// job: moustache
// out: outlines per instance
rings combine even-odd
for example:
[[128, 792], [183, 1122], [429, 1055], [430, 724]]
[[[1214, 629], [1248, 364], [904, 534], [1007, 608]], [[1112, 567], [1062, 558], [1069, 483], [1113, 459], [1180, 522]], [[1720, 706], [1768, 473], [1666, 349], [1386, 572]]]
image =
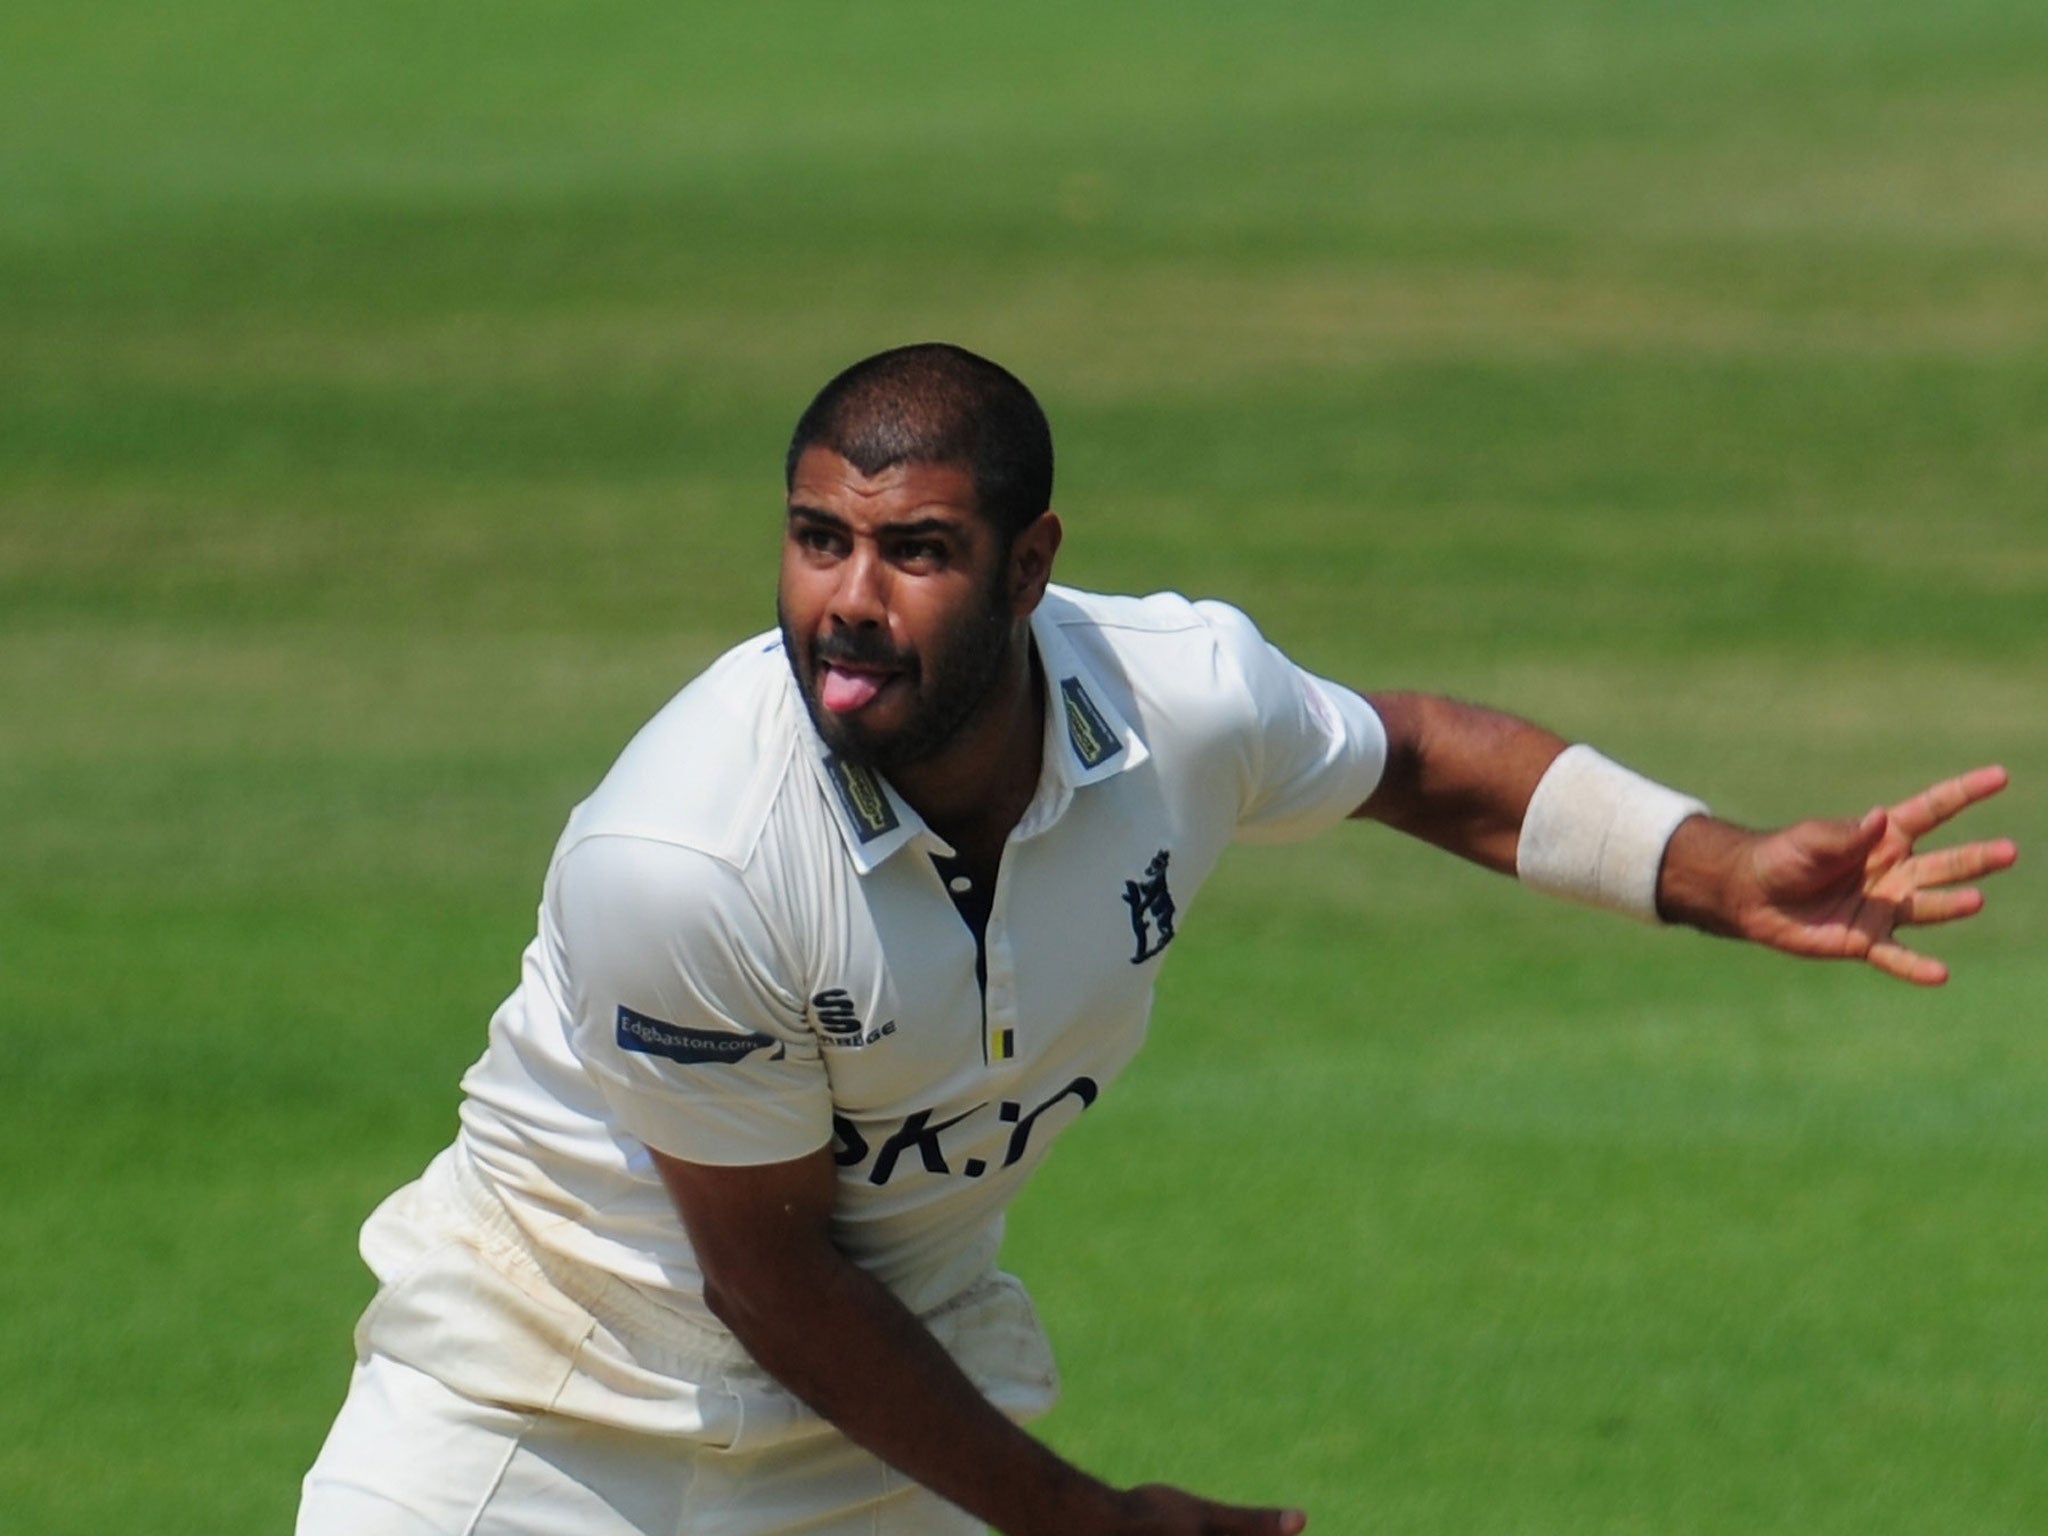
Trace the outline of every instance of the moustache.
[[910, 653], [898, 653], [883, 639], [828, 633], [818, 637], [812, 644], [813, 660], [881, 670], [899, 671], [914, 678], [917, 670], [916, 657]]

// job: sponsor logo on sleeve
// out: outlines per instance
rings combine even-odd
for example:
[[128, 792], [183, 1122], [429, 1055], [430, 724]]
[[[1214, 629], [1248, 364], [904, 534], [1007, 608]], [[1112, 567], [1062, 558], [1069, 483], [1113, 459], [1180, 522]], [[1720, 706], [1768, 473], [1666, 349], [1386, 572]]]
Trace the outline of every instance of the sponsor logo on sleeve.
[[828, 776], [862, 844], [869, 842], [896, 829], [900, 824], [878, 776], [868, 769], [831, 755], [824, 760]]
[[1060, 688], [1071, 741], [1076, 756], [1085, 768], [1092, 769], [1123, 751], [1123, 745], [1110, 728], [1100, 710], [1076, 676], [1061, 679]]
[[659, 1056], [686, 1065], [741, 1063], [764, 1051], [770, 1052], [764, 1059], [775, 1062], [786, 1057], [786, 1046], [763, 1032], [695, 1029], [658, 1020], [621, 1005], [616, 1013], [616, 1042], [621, 1049], [641, 1054]]

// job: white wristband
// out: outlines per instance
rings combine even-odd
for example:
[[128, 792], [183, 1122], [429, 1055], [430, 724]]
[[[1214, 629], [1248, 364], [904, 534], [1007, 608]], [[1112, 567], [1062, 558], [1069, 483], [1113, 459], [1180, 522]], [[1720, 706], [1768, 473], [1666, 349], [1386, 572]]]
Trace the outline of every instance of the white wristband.
[[1580, 743], [1560, 754], [1539, 781], [1524, 818], [1517, 851], [1517, 878], [1534, 889], [1657, 923], [1656, 892], [1665, 848], [1680, 823], [1708, 808], [1701, 802], [1649, 780]]

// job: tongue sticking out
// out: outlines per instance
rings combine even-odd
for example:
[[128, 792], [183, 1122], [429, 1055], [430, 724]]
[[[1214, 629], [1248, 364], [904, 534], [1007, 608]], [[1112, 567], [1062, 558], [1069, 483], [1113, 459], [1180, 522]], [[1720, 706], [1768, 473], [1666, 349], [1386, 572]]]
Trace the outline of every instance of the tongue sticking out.
[[861, 709], [876, 696], [886, 680], [885, 676], [863, 672], [855, 672], [828, 665], [825, 671], [821, 699], [825, 708], [835, 713], [845, 713]]

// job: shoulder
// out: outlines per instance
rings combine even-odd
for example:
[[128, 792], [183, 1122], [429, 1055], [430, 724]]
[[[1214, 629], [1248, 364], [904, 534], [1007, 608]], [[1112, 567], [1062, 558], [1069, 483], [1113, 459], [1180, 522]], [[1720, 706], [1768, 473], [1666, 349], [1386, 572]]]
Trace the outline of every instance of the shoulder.
[[754, 637], [724, 654], [658, 711], [636, 734], [589, 797], [572, 814], [557, 857], [592, 839], [623, 839], [684, 849], [739, 868], [748, 862], [779, 796], [786, 791], [799, 737], [790, 696], [788, 669], [779, 637], [771, 633]]
[[1168, 656], [1190, 650], [1239, 647], [1263, 642], [1255, 623], [1240, 609], [1219, 599], [1193, 599], [1172, 590], [1140, 595], [1102, 594], [1054, 585], [1048, 589], [1044, 605], [1046, 621], [1074, 643], [1106, 650]]
[[1254, 671], [1270, 651], [1253, 622], [1241, 610], [1221, 601], [1192, 599], [1172, 591], [1139, 596], [1106, 595], [1056, 587], [1047, 592], [1045, 620], [1049, 629], [1113, 689], [1142, 709], [1147, 704], [1171, 708], [1173, 719], [1186, 723], [1204, 719], [1242, 723], [1249, 717], [1249, 685]]
[[1078, 636], [1098, 633], [1112, 640], [1144, 645], [1148, 637], [1158, 639], [1199, 633], [1211, 621], [1205, 610], [1227, 605], [1194, 601], [1177, 592], [1165, 591], [1142, 595], [1124, 595], [1093, 592], [1054, 584], [1048, 588], [1043, 607], [1048, 620], [1065, 633]]
[[665, 996], [689, 976], [693, 985], [723, 995], [757, 985], [762, 978], [794, 974], [793, 924], [764, 906], [758, 883], [729, 861], [687, 844], [635, 834], [597, 834], [578, 839], [557, 854], [544, 893], [545, 920], [560, 938], [569, 972], [581, 987], [607, 983], [644, 996]]
[[640, 729], [590, 796], [574, 809], [555, 849], [544, 889], [544, 908], [571, 949], [616, 968], [647, 964], [734, 965], [753, 974], [788, 973], [844, 849], [815, 775], [805, 768], [808, 737], [778, 634], [755, 635], [718, 658]]
[[1059, 589], [1049, 595], [1048, 632], [1066, 653], [1081, 657], [1152, 751], [1215, 769], [1233, 783], [1240, 835], [1295, 836], [1340, 818], [1361, 803], [1377, 782], [1386, 751], [1384, 728], [1362, 696], [1303, 670], [1266, 639], [1249, 616], [1228, 603], [1165, 593], [1139, 598], [1104, 597]]

